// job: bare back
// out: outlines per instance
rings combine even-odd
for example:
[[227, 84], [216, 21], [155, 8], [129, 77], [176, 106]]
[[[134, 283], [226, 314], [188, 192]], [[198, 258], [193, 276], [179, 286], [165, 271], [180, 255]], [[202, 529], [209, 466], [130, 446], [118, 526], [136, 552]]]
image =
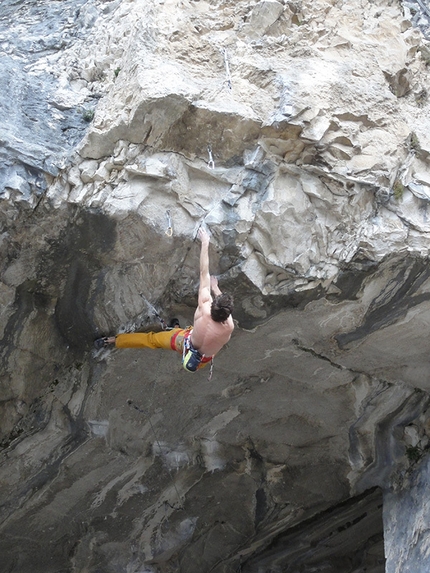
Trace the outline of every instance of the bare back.
[[229, 341], [234, 327], [234, 323], [231, 316], [224, 322], [217, 322], [212, 319], [210, 312], [212, 299], [197, 308], [195, 313], [193, 330], [191, 336], [191, 340], [194, 347], [202, 354], [206, 356], [212, 356], [218, 353], [223, 346]]

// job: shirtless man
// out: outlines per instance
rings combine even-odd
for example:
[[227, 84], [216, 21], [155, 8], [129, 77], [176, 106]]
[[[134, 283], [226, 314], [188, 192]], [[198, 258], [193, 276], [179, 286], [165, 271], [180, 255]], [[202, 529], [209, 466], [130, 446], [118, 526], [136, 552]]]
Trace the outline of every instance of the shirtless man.
[[[200, 279], [198, 299], [198, 305], [194, 317], [194, 327], [188, 329], [174, 328], [169, 331], [119, 334], [114, 337], [103, 338], [95, 341], [96, 348], [101, 348], [113, 344], [118, 348], [161, 348], [174, 350], [182, 354], [184, 368], [189, 371], [195, 371], [211, 361], [214, 357], [229, 340], [234, 328], [234, 324], [231, 314], [233, 310], [233, 298], [228, 294], [223, 294], [219, 288], [217, 279], [209, 275], [209, 236], [205, 230], [199, 229], [198, 236], [201, 242], [200, 265]], [[215, 298], [212, 298], [211, 291], [213, 292]]]
[[[200, 267], [200, 279], [198, 301], [198, 306], [195, 312], [194, 319], [194, 326], [191, 336], [192, 345], [202, 354], [206, 356], [214, 356], [229, 341], [234, 325], [231, 313], [233, 309], [233, 301], [231, 296], [227, 294], [223, 294], [219, 288], [217, 278], [209, 275], [209, 256], [208, 252], [209, 242], [209, 236], [203, 229], [199, 229], [199, 238], [201, 242]], [[215, 294], [215, 299], [212, 298], [211, 291]]]

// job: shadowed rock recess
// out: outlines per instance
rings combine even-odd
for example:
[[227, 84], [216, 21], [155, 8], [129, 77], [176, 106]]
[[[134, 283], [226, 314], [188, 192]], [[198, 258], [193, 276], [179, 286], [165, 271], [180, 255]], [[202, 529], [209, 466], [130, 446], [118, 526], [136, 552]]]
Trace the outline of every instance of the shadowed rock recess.
[[[0, 246], [0, 573], [383, 573], [429, 573], [428, 502], [430, 415], [429, 341], [430, 305], [430, 100], [430, 7], [425, 0], [119, 0], [2, 0], [0, 8], [1, 87]], [[214, 372], [186, 373], [174, 352], [143, 350], [93, 350], [93, 340], [101, 335], [160, 329], [160, 318], [178, 317], [183, 326], [191, 323], [197, 299], [200, 224], [210, 230], [211, 271], [235, 298], [236, 328], [229, 344], [216, 356]]]

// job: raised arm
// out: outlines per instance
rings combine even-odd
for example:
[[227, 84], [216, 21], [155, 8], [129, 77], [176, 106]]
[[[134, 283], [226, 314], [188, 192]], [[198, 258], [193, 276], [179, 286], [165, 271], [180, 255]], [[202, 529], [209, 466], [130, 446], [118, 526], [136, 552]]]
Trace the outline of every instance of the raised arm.
[[200, 228], [198, 232], [198, 236], [201, 242], [200, 265], [200, 276], [199, 293], [198, 302], [199, 306], [207, 302], [212, 300], [210, 292], [211, 286], [211, 278], [209, 272], [209, 255], [208, 251], [209, 247], [209, 235], [204, 229]]
[[222, 293], [218, 285], [218, 280], [215, 276], [211, 276], [210, 279], [210, 283], [211, 289], [214, 295], [217, 296], [221, 295]]

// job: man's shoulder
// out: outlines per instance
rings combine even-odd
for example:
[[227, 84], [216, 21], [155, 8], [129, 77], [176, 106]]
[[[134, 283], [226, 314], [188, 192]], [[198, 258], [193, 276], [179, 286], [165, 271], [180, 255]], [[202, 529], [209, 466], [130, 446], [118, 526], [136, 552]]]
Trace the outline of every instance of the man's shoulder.
[[211, 294], [210, 287], [200, 285], [199, 292], [199, 306], [200, 306], [207, 303], [211, 304], [212, 302], [212, 298]]

